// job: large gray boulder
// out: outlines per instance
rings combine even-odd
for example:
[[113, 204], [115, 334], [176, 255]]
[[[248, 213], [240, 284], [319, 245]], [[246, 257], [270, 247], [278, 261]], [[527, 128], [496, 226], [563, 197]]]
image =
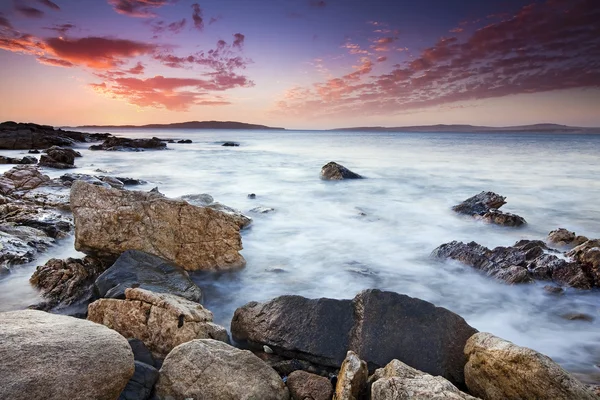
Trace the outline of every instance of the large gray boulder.
[[115, 263], [97, 278], [94, 285], [100, 297], [125, 299], [125, 289], [135, 287], [159, 293], [168, 293], [180, 296], [192, 301], [199, 302], [201, 298], [200, 288], [190, 279], [187, 272], [175, 264], [156, 256], [137, 250], [127, 250], [121, 254]]
[[368, 379], [371, 384], [371, 400], [395, 400], [399, 399], [414, 400], [430, 399], [435, 400], [476, 400], [476, 398], [460, 391], [457, 387], [453, 385], [447, 380], [440, 376], [433, 376], [413, 368], [397, 360], [393, 360], [384, 368], [379, 369]]
[[359, 358], [367, 362], [370, 370], [384, 366], [393, 359], [398, 359], [415, 368], [434, 375], [440, 375], [461, 387], [464, 383], [463, 371], [466, 360], [463, 351], [466, 340], [476, 332], [464, 319], [448, 310], [422, 300], [395, 293], [371, 289], [361, 292], [352, 300], [337, 300], [325, 299], [311, 300], [296, 296], [282, 296], [265, 303], [252, 302], [236, 310], [231, 325], [232, 338], [236, 341], [258, 349], [267, 344], [276, 354], [289, 358], [296, 358], [331, 367], [337, 368], [342, 363], [348, 350], [354, 351]]
[[228, 342], [228, 335], [226, 329], [213, 323], [213, 314], [201, 305], [178, 296], [162, 293], [155, 293], [139, 288], [125, 290], [126, 299], [99, 299], [88, 306], [88, 319], [107, 326], [117, 331], [127, 338], [135, 338], [141, 340], [155, 354], [164, 357], [174, 348], [180, 344], [196, 339], [210, 338]]
[[548, 357], [528, 348], [521, 347], [488, 333], [481, 332], [474, 335], [469, 339], [464, 350], [468, 360], [465, 369], [466, 384], [471, 393], [486, 400], [548, 399], [559, 400], [575, 399], [582, 400], [596, 400], [600, 399], [591, 390], [573, 377]]
[[32, 310], [0, 313], [0, 398], [14, 400], [44, 399], [49, 400], [80, 399], [113, 400], [117, 398], [134, 373], [134, 360], [132, 352], [126, 339], [114, 331], [89, 321]]
[[261, 360], [249, 351], [235, 348], [225, 343], [209, 339], [192, 341], [181, 345], [172, 350], [164, 361], [160, 373], [160, 377], [156, 387], [156, 392], [159, 398], [178, 400], [191, 399], [232, 400], [289, 400], [289, 391], [278, 374]]
[[240, 268], [245, 265], [245, 260], [239, 253], [242, 247], [238, 224], [231, 216], [211, 209], [193, 206], [186, 202], [168, 199], [157, 193], [110, 189], [86, 183], [82, 181], [74, 181], [71, 188], [70, 202], [75, 222], [75, 248], [88, 254], [115, 259], [125, 250], [141, 250], [173, 262], [187, 270], [227, 270]]

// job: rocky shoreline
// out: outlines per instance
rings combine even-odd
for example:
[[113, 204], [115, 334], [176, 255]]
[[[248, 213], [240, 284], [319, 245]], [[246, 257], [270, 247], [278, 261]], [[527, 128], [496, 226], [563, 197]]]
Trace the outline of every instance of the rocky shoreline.
[[[546, 356], [471, 327], [461, 316], [425, 301], [397, 293], [372, 289], [361, 291], [352, 300], [314, 299], [291, 295], [281, 296], [262, 303], [252, 302], [236, 309], [229, 329], [213, 322], [213, 313], [203, 306], [203, 291], [188, 277], [191, 271], [236, 271], [244, 267], [241, 231], [249, 227], [253, 219], [205, 194], [170, 199], [155, 190], [149, 192], [129, 190], [141, 181], [107, 175], [64, 174], [55, 180], [41, 173], [36, 163], [13, 159], [17, 165], [0, 176], [0, 277], [19, 265], [30, 262], [67, 235], [75, 236], [75, 249], [87, 254], [85, 258], [52, 259], [37, 268], [30, 281], [45, 299], [28, 310], [0, 313], [0, 398], [21, 399], [324, 399], [348, 400], [419, 399], [599, 399], [599, 391], [580, 382]], [[551, 232], [545, 240], [521, 240], [513, 246], [489, 249], [476, 243], [449, 242], [432, 251], [432, 261], [452, 259], [508, 284], [547, 282], [547, 292], [560, 293], [563, 289], [594, 290], [600, 286], [600, 242], [560, 228]], [[0, 123], [0, 149], [43, 150], [39, 166], [61, 169], [75, 167], [76, 152], [68, 147], [75, 143], [93, 143], [91, 149], [109, 151], [161, 150], [167, 147], [166, 140], [116, 138], [111, 135], [70, 132], [32, 124]], [[506, 198], [492, 192], [483, 192], [452, 208], [457, 213], [513, 230], [527, 223], [523, 217], [499, 211]], [[322, 166], [321, 180], [368, 179], [333, 161]], [[273, 212], [273, 208], [255, 207], [254, 213]]]

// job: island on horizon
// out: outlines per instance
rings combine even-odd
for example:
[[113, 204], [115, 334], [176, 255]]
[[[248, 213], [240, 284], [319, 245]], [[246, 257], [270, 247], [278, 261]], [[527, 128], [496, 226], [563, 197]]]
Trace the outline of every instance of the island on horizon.
[[285, 130], [285, 128], [277, 127], [271, 127], [263, 125], [246, 123], [233, 121], [213, 121], [192, 121], [175, 123], [161, 124], [131, 125], [87, 125], [72, 127], [78, 129], [109, 129], [113, 128], [124, 129], [235, 129], [258, 130]]

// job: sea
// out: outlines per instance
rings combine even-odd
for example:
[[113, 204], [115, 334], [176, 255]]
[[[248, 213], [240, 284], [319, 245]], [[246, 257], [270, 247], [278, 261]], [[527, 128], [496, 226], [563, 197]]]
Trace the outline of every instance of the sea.
[[[563, 296], [551, 296], [543, 290], [544, 283], [512, 286], [495, 280], [457, 262], [433, 260], [429, 254], [439, 245], [452, 241], [475, 241], [490, 248], [511, 245], [521, 239], [544, 239], [550, 231], [562, 227], [590, 238], [600, 238], [600, 135], [524, 133], [387, 133], [376, 132], [245, 130], [158, 130], [126, 129], [108, 131], [119, 136], [193, 140], [192, 144], [170, 144], [164, 151], [122, 152], [89, 151], [86, 143], [75, 147], [84, 157], [76, 159], [77, 170], [42, 170], [53, 178], [68, 172], [95, 174], [98, 168], [111, 175], [145, 179], [148, 183], [135, 189], [148, 190], [156, 187], [168, 197], [208, 193], [217, 201], [240, 210], [253, 218], [253, 225], [242, 232], [243, 254], [248, 263], [243, 270], [226, 273], [195, 273], [192, 277], [204, 292], [204, 305], [214, 313], [216, 322], [228, 327], [235, 309], [251, 301], [265, 301], [286, 293], [308, 297], [351, 298], [368, 287], [388, 290], [423, 299], [460, 314], [471, 326], [546, 354], [587, 383], [600, 384], [600, 291], [567, 289]], [[13, 273], [0, 281], [0, 311], [23, 309], [39, 300], [38, 293], [27, 283], [34, 269], [52, 257], [77, 257], [72, 237], [62, 240], [31, 264], [13, 268]], [[522, 228], [499, 227], [453, 213], [450, 207], [482, 191], [492, 191], [507, 197], [502, 210], [520, 215], [528, 221]], [[332, 182], [319, 179], [320, 167], [331, 161], [338, 162], [367, 179]], [[566, 313], [583, 313], [592, 317], [594, 321], [566, 320], [560, 316]], [[249, 211], [259, 206], [275, 209], [271, 213], [257, 214]], [[14, 156], [27, 153], [22, 151], [4, 151], [0, 154]], [[222, 147], [225, 141], [236, 141], [240, 147]], [[2, 164], [0, 173], [11, 168]]]

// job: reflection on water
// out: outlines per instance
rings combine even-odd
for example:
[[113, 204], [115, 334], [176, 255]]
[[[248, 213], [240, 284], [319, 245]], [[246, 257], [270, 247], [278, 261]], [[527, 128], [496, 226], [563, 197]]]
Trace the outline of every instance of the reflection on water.
[[[390, 134], [326, 132], [178, 131], [137, 131], [114, 132], [129, 136], [193, 139], [194, 144], [169, 144], [170, 150], [135, 153], [91, 152], [80, 146], [84, 157], [76, 160], [80, 173], [92, 173], [97, 167], [116, 175], [148, 180], [145, 191], [157, 185], [168, 197], [209, 192], [218, 201], [245, 211], [257, 206], [276, 208], [274, 213], [252, 215], [255, 224], [243, 233], [244, 255], [248, 263], [243, 271], [218, 275], [197, 273], [194, 278], [205, 291], [205, 305], [214, 312], [216, 321], [227, 326], [236, 307], [252, 300], [262, 301], [283, 294], [297, 294], [309, 297], [351, 298], [362, 289], [376, 287], [422, 298], [461, 314], [472, 326], [548, 354], [568, 369], [585, 374], [585, 379], [600, 381], [600, 373], [594, 365], [600, 363], [600, 293], [571, 291], [559, 298], [546, 295], [540, 285], [510, 286], [490, 280], [458, 264], [433, 261], [427, 257], [436, 246], [452, 240], [475, 241], [487, 246], [509, 245], [520, 239], [543, 239], [550, 230], [563, 227], [589, 237], [600, 237], [599, 177], [600, 136], [582, 135], [489, 134]], [[485, 189], [508, 196], [504, 210], [522, 215], [530, 223], [521, 230], [491, 226], [452, 214], [449, 207]], [[26, 281], [34, 266], [29, 266], [0, 282], [0, 310], [23, 308], [33, 301]], [[369, 178], [361, 181], [325, 182], [318, 179], [321, 165], [334, 160]], [[596, 317], [594, 322], [566, 321], [557, 316], [566, 312], [582, 312]], [[60, 258], [72, 255], [72, 240], [55, 248]], [[228, 139], [241, 143], [241, 147], [222, 147], [219, 143]], [[46, 171], [54, 178], [65, 171]], [[247, 193], [256, 193], [256, 200], [247, 199]]]

